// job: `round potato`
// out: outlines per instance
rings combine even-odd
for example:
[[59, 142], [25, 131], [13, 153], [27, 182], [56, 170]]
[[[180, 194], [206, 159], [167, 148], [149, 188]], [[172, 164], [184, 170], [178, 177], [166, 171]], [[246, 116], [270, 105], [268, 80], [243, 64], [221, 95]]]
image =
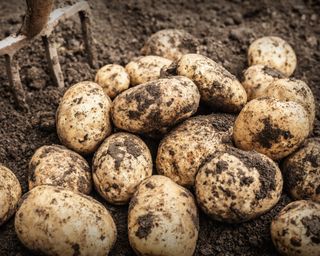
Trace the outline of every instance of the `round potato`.
[[18, 180], [13, 172], [9, 169], [0, 164], [0, 226], [4, 223], [15, 213], [17, 205], [22, 193], [21, 186]]
[[253, 151], [249, 152], [240, 150], [235, 148], [228, 147], [228, 148], [218, 151], [200, 168], [196, 178], [195, 185], [197, 201], [203, 211], [215, 220], [224, 221], [230, 223], [236, 223], [246, 221], [254, 218], [268, 211], [277, 203], [280, 198], [283, 184], [280, 170], [276, 164], [270, 159], [262, 154]]
[[56, 116], [57, 129], [57, 133], [61, 142], [66, 146], [79, 153], [86, 154], [93, 153], [104, 139], [111, 133], [110, 111], [111, 105], [111, 101], [109, 97], [105, 95], [102, 88], [94, 82], [85, 81], [76, 84], [69, 88], [65, 93], [59, 105]]
[[178, 185], [166, 177], [158, 175], [154, 175], [142, 182], [130, 203], [128, 219], [128, 229], [129, 241], [135, 252], [139, 255], [192, 256], [195, 250], [199, 228], [199, 222], [197, 208], [193, 196], [189, 191]]
[[245, 90], [239, 81], [223, 67], [207, 57], [197, 54], [186, 54], [177, 62], [177, 74], [190, 78], [197, 86], [201, 95], [201, 100], [215, 109], [225, 112], [239, 112], [246, 103], [247, 101], [247, 96]]
[[248, 50], [248, 60], [249, 66], [257, 64], [261, 64], [277, 70], [284, 74], [288, 76], [292, 75], [296, 67], [297, 63], [296, 55], [294, 51], [290, 45], [284, 40], [278, 37], [270, 36], [266, 36], [268, 37], [263, 37], [256, 40], [251, 44]]
[[96, 153], [93, 162], [93, 178], [95, 186], [100, 195], [112, 204], [126, 204], [134, 194], [138, 185], [146, 178], [152, 175], [152, 160], [150, 152], [145, 143], [137, 136], [127, 133], [121, 133], [123, 132], [110, 135], [102, 144]]
[[300, 149], [289, 156], [285, 160], [282, 166], [282, 170], [284, 175], [285, 181], [285, 185], [287, 189], [290, 193], [293, 198], [297, 200], [302, 199], [311, 199], [320, 203], [320, 138], [311, 138], [306, 140]]
[[82, 194], [56, 187], [47, 185], [43, 185], [33, 189], [22, 197], [23, 199], [15, 217], [15, 229], [19, 239], [26, 247], [38, 254], [71, 256], [76, 255], [99, 255], [104, 256], [108, 254], [115, 242], [117, 234], [116, 227], [112, 217], [106, 208], [96, 200]]
[[313, 94], [311, 90], [306, 83], [300, 80], [295, 79], [291, 78], [286, 78], [282, 79], [279, 79], [270, 84], [268, 88], [265, 91], [263, 95], [273, 97], [282, 101], [293, 101], [298, 103], [303, 106], [308, 114], [309, 118], [309, 123], [310, 133], [313, 129], [313, 126], [315, 118], [315, 100]]
[[271, 226], [271, 235], [273, 243], [279, 252], [283, 255], [289, 256], [293, 255], [298, 256], [319, 256], [320, 248], [320, 204], [310, 201], [303, 200], [299, 201], [296, 201], [289, 204], [281, 210], [279, 214], [273, 219]]
[[251, 66], [246, 70], [244, 71], [242, 84], [246, 91], [248, 97], [248, 101], [249, 101], [256, 98], [262, 97], [265, 95], [265, 91], [268, 86], [273, 82], [277, 80], [277, 79], [284, 78], [284, 75], [278, 71], [274, 69], [272, 69], [264, 65], [258, 64], [256, 65]]
[[200, 96], [199, 92], [195, 84], [188, 78], [180, 76], [175, 77], [160, 79], [136, 86], [125, 91], [114, 100], [111, 112], [114, 125], [118, 128], [135, 133], [155, 133], [160, 132], [177, 123], [184, 120], [194, 114], [199, 106]]
[[76, 153], [60, 145], [46, 145], [48, 146], [43, 146], [37, 149], [29, 163], [29, 173], [28, 178], [30, 190], [39, 185], [49, 185], [60, 186], [71, 190], [80, 192], [88, 195], [91, 191], [92, 186], [91, 171], [89, 165], [83, 157]]
[[126, 70], [130, 76], [131, 85], [135, 86], [136, 85], [142, 84], [151, 81], [156, 80], [160, 78], [160, 72], [163, 67], [168, 66], [172, 63], [172, 61], [168, 59], [158, 56], [143, 56], [145, 57], [140, 57], [130, 62], [126, 65]]
[[104, 93], [110, 97], [111, 99], [115, 98], [118, 94], [125, 90], [129, 88], [130, 84], [130, 77], [128, 73], [126, 72], [125, 68], [119, 65], [115, 64], [108, 64], [99, 69], [95, 77], [95, 82], [100, 85], [103, 89]]
[[173, 29], [164, 29], [166, 30], [161, 30], [151, 36], [146, 42], [144, 46], [141, 50], [141, 54], [146, 55], [154, 55], [161, 56], [168, 59], [175, 61], [179, 60], [184, 54], [191, 53], [199, 53], [199, 41], [193, 36], [187, 32], [183, 30]]
[[167, 176], [180, 185], [185, 186], [193, 186], [196, 175], [200, 166], [204, 160], [216, 150], [219, 145], [224, 144], [228, 144], [232, 145], [232, 139], [233, 125], [235, 120], [235, 116], [227, 114], [212, 114], [210, 115], [193, 117], [185, 121], [174, 130], [169, 133], [160, 143], [157, 154], [156, 165], [158, 173]]
[[280, 101], [274, 98], [265, 97], [263, 98], [259, 98], [251, 101], [242, 109], [235, 122], [233, 136], [236, 146], [244, 150], [254, 150], [268, 156], [274, 160], [278, 160], [283, 158], [295, 151], [308, 135], [309, 131], [309, 122], [308, 115], [304, 108], [298, 103], [291, 101], [286, 102]]

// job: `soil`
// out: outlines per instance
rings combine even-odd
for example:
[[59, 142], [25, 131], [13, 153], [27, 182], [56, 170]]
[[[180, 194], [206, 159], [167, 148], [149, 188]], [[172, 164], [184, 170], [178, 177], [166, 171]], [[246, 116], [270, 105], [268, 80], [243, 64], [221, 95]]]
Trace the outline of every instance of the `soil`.
[[[138, 56], [144, 42], [152, 33], [165, 28], [179, 28], [188, 31], [200, 40], [202, 53], [222, 64], [232, 73], [240, 79], [242, 70], [247, 66], [246, 51], [253, 39], [267, 35], [277, 35], [287, 40], [295, 49], [298, 59], [298, 66], [294, 76], [307, 82], [311, 88], [317, 100], [317, 109], [319, 110], [320, 90], [320, 50], [320, 25], [320, 2], [316, 0], [244, 1], [239, 0], [225, 1], [195, 0], [191, 1], [175, 0], [157, 1], [141, 0], [137, 1], [91, 0], [89, 2], [92, 7], [93, 29], [98, 55], [98, 67], [110, 63], [126, 64], [134, 57]], [[19, 63], [22, 82], [27, 94], [31, 112], [26, 114], [17, 110], [7, 80], [3, 57], [0, 62], [0, 162], [12, 169], [19, 179], [25, 193], [27, 189], [27, 165], [34, 151], [40, 146], [53, 143], [59, 143], [55, 130], [54, 115], [61, 97], [65, 91], [54, 87], [49, 75], [41, 40], [37, 39], [33, 44], [20, 51], [16, 58]], [[241, 224], [234, 225], [217, 222], [210, 219], [200, 212], [200, 234], [195, 255], [277, 255], [270, 238], [269, 226], [271, 220], [290, 199], [284, 192], [280, 202], [268, 213], [254, 220]], [[90, 68], [86, 61], [78, 16], [60, 25], [52, 37], [57, 47], [67, 87], [82, 80], [93, 80], [96, 70]], [[0, 1], [0, 39], [17, 31], [21, 26], [26, 5], [23, 0]], [[117, 207], [104, 203], [114, 216], [118, 229], [118, 240], [110, 255], [134, 255], [127, 238], [126, 228], [127, 206]], [[14, 218], [11, 218], [8, 222], [0, 227], [0, 255], [33, 255], [19, 241], [14, 231]], [[320, 112], [318, 111], [313, 135], [320, 136]], [[153, 156], [156, 151], [157, 143], [148, 138], [148, 142], [152, 147]], [[56, 6], [62, 6], [72, 1], [56, 0]], [[96, 193], [92, 195], [104, 202]], [[202, 107], [207, 114], [209, 111]]]

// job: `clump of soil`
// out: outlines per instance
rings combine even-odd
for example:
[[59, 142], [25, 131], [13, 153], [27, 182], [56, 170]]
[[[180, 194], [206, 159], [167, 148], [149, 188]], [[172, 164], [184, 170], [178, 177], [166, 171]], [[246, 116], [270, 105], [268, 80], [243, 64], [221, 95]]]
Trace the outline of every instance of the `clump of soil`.
[[[300, 0], [290, 1], [258, 1], [223, 0], [219, 1], [173, 0], [156, 1], [142, 0], [136, 1], [88, 0], [92, 8], [93, 28], [98, 54], [98, 67], [109, 63], [126, 64], [134, 57], [139, 56], [139, 52], [145, 41], [152, 33], [165, 28], [173, 28], [184, 29], [198, 38], [201, 44], [201, 53], [218, 62], [239, 78], [243, 69], [247, 67], [246, 51], [251, 41], [261, 36], [273, 35], [282, 37], [292, 45], [298, 56], [298, 66], [294, 76], [305, 81], [311, 88], [317, 101], [316, 109], [319, 109], [320, 95], [320, 77], [318, 73], [320, 66], [320, 44], [319, 40], [320, 28], [320, 2], [315, 0], [305, 1]], [[0, 61], [0, 161], [14, 171], [23, 186], [23, 192], [27, 192], [27, 165], [36, 148], [46, 144], [59, 143], [55, 130], [54, 115], [60, 99], [66, 88], [61, 90], [55, 87], [50, 79], [41, 39], [36, 39], [33, 44], [19, 52], [15, 59], [20, 63], [22, 83], [27, 93], [31, 112], [26, 114], [16, 110], [6, 75], [3, 57]], [[202, 213], [200, 217], [200, 232], [195, 256], [207, 255], [277, 255], [270, 237], [270, 221], [291, 199], [284, 193], [278, 204], [268, 213], [254, 220], [241, 224], [231, 225], [211, 220]], [[90, 68], [86, 61], [78, 16], [58, 26], [52, 38], [58, 49], [59, 57], [67, 87], [77, 82], [85, 80], [93, 80], [96, 70]], [[21, 26], [25, 9], [25, 0], [0, 1], [0, 35], [1, 39], [17, 31]], [[134, 255], [127, 238], [127, 206], [110, 206], [95, 192], [93, 196], [103, 203], [113, 213], [118, 229], [118, 239], [110, 255], [125, 256]], [[21, 256], [32, 255], [19, 241], [14, 231], [14, 219], [0, 227], [0, 255], [17, 255]], [[314, 135], [320, 136], [320, 114], [318, 110], [315, 124]], [[148, 139], [154, 159], [158, 142]], [[56, 0], [56, 8], [75, 1]], [[211, 113], [203, 104], [200, 108], [200, 113]]]

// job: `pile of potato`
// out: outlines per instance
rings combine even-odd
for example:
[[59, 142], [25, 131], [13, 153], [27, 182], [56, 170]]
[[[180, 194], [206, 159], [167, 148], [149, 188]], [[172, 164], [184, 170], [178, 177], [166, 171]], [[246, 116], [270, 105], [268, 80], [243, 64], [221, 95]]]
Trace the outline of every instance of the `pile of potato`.
[[[194, 254], [199, 232], [198, 207], [206, 214], [215, 220], [230, 223], [238, 223], [251, 220], [267, 212], [275, 206], [279, 200], [284, 187], [295, 201], [285, 207], [273, 221], [271, 227], [271, 234], [275, 247], [284, 255], [319, 256], [320, 249], [320, 138], [307, 138], [312, 133], [315, 116], [315, 101], [311, 90], [305, 82], [290, 77], [296, 68], [296, 55], [288, 43], [279, 37], [263, 37], [253, 42], [248, 49], [249, 68], [245, 71], [241, 82], [221, 65], [209, 58], [199, 54], [199, 43], [193, 36], [184, 31], [169, 29], [153, 34], [140, 52], [146, 55], [134, 59], [124, 67], [114, 64], [105, 65], [96, 73], [95, 82], [87, 81], [79, 82], [68, 89], [61, 100], [56, 116], [57, 133], [63, 145], [49, 145], [39, 148], [30, 161], [28, 178], [30, 191], [22, 196], [18, 205], [21, 192], [20, 184], [9, 169], [0, 166], [1, 194], [3, 200], [0, 209], [0, 224], [4, 223], [18, 209], [15, 216], [16, 233], [23, 244], [33, 251], [48, 255], [107, 255], [116, 241], [117, 233], [116, 225], [109, 211], [101, 204], [89, 196], [93, 187], [110, 204], [121, 205], [129, 203], [128, 218], [128, 237], [133, 250], [139, 255], [189, 256]], [[154, 164], [149, 148], [139, 136], [161, 139]], [[200, 101], [212, 110], [212, 114], [192, 116], [197, 113]], [[91, 168], [83, 156], [93, 156]]]

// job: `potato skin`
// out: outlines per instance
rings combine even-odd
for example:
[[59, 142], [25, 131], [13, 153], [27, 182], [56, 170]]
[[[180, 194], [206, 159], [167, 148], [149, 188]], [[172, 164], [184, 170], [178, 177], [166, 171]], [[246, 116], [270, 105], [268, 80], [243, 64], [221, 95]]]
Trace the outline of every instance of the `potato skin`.
[[150, 151], [144, 142], [138, 137], [132, 134], [120, 132], [110, 136], [104, 141], [95, 154], [93, 161], [93, 178], [95, 186], [100, 195], [110, 203], [115, 204], [126, 204], [133, 195], [141, 181], [152, 175], [152, 159]]
[[0, 219], [0, 226], [3, 224], [15, 213], [18, 202], [21, 196], [22, 191], [21, 186], [17, 178], [13, 172], [11, 170], [4, 166], [0, 164]]
[[200, 169], [196, 177], [195, 185], [197, 202], [207, 215], [216, 220], [231, 223], [237, 223], [249, 220], [259, 216], [272, 208], [277, 203], [280, 198], [283, 184], [280, 170], [276, 164], [269, 158], [259, 153], [253, 151], [249, 152], [230, 147], [215, 152]]
[[158, 175], [154, 175], [142, 182], [130, 203], [128, 219], [128, 232], [130, 245], [138, 255], [148, 256], [155, 255], [178, 256], [189, 256], [193, 255], [195, 249], [198, 236], [199, 224], [197, 209], [193, 196], [189, 191], [178, 185], [166, 177]]
[[306, 199], [310, 199], [320, 203], [320, 138], [311, 138], [306, 140], [300, 148], [295, 152], [289, 156], [285, 159], [282, 165], [282, 170], [284, 175], [285, 181], [285, 185], [287, 189], [291, 195], [295, 200]]
[[116, 227], [112, 217], [106, 208], [96, 200], [82, 194], [56, 187], [47, 185], [43, 185], [35, 188], [24, 195], [15, 219], [15, 229], [19, 239], [26, 247], [38, 254], [53, 255], [63, 255], [67, 256], [78, 255], [107, 255], [111, 249], [115, 242], [117, 234]]
[[315, 100], [312, 92], [308, 85], [304, 82], [300, 80], [292, 78], [282, 78], [284, 79], [279, 79], [271, 83], [265, 91], [263, 96], [268, 96], [284, 101], [293, 101], [298, 103], [303, 106], [308, 114], [309, 119], [309, 123], [310, 133], [313, 129], [315, 117]]
[[103, 90], [111, 99], [115, 98], [118, 94], [125, 90], [129, 88], [130, 84], [130, 77], [128, 73], [126, 72], [125, 68], [119, 65], [115, 64], [108, 64], [99, 69], [95, 77], [95, 82], [100, 85], [103, 89]]
[[168, 59], [159, 56], [155, 56], [149, 55], [150, 56], [146, 56], [140, 57], [130, 62], [125, 66], [126, 70], [130, 76], [130, 82], [133, 86], [144, 83], [159, 79], [160, 77], [160, 72], [163, 67], [168, 66], [172, 63], [172, 61]]
[[227, 144], [232, 145], [232, 139], [233, 125], [235, 120], [235, 116], [228, 114], [212, 114], [210, 115], [198, 116], [189, 118], [168, 134], [166, 136], [160, 143], [157, 154], [156, 165], [158, 173], [170, 178], [175, 182], [182, 186], [193, 186], [194, 184], [195, 177], [200, 166], [205, 159], [214, 152], [215, 152], [220, 145]]
[[185, 77], [177, 76], [175, 77], [160, 79], [136, 86], [125, 91], [121, 94], [117, 96], [113, 103], [111, 111], [112, 119], [115, 126], [120, 129], [134, 133], [145, 133], [147, 134], [160, 132], [168, 127], [172, 126], [177, 123], [184, 120], [194, 114], [199, 106], [200, 97], [199, 92], [195, 84], [189, 79]]
[[285, 77], [282, 73], [274, 69], [272, 69], [267, 66], [259, 64], [255, 65], [253, 65], [249, 67], [243, 73], [243, 77], [242, 84], [244, 88], [246, 91], [248, 97], [248, 101], [252, 100], [253, 99], [265, 96], [265, 91], [271, 83], [277, 80]]
[[295, 69], [297, 64], [297, 60], [295, 52], [292, 48], [286, 41], [281, 38], [272, 36], [266, 36], [268, 37], [263, 37], [256, 40], [249, 46], [248, 53], [248, 60], [249, 66], [257, 64], [262, 64], [274, 69], [278, 70], [285, 75], [288, 76], [292, 75]]
[[193, 36], [187, 32], [183, 30], [173, 29], [165, 29], [161, 30], [150, 36], [141, 50], [141, 55], [154, 55], [161, 56], [168, 59], [175, 61], [179, 60], [184, 54], [191, 53], [198, 53], [200, 44], [198, 40]]
[[29, 190], [30, 190], [39, 185], [49, 185], [60, 186], [73, 191], [77, 191], [86, 194], [90, 194], [92, 187], [91, 171], [89, 165], [83, 157], [61, 145], [45, 145], [36, 150], [29, 163], [29, 173], [28, 178]]
[[266, 155], [275, 161], [283, 158], [295, 151], [308, 135], [309, 131], [309, 121], [307, 113], [303, 107], [299, 104], [291, 101], [287, 102], [280, 101], [274, 98], [266, 97], [250, 101], [242, 110], [235, 121], [233, 136], [235, 144], [238, 148], [245, 150], [254, 150]]
[[245, 90], [239, 81], [223, 67], [207, 57], [197, 54], [186, 54], [178, 61], [176, 70], [177, 74], [190, 78], [197, 86], [201, 95], [201, 100], [216, 110], [219, 110], [225, 112], [236, 113], [240, 111], [247, 101], [247, 96]]
[[102, 88], [96, 83], [88, 81], [84, 81], [76, 84], [69, 88], [65, 93], [59, 105], [56, 116], [57, 129], [57, 133], [62, 144], [75, 151], [82, 154], [88, 154], [93, 153], [104, 139], [107, 136], [111, 133], [110, 111], [111, 105], [111, 101], [109, 97], [105, 95]]
[[300, 256], [319, 256], [320, 226], [320, 204], [307, 200], [302, 200], [298, 201], [295, 201], [284, 207], [271, 223], [271, 235], [274, 245], [281, 254], [287, 256], [293, 255]]

